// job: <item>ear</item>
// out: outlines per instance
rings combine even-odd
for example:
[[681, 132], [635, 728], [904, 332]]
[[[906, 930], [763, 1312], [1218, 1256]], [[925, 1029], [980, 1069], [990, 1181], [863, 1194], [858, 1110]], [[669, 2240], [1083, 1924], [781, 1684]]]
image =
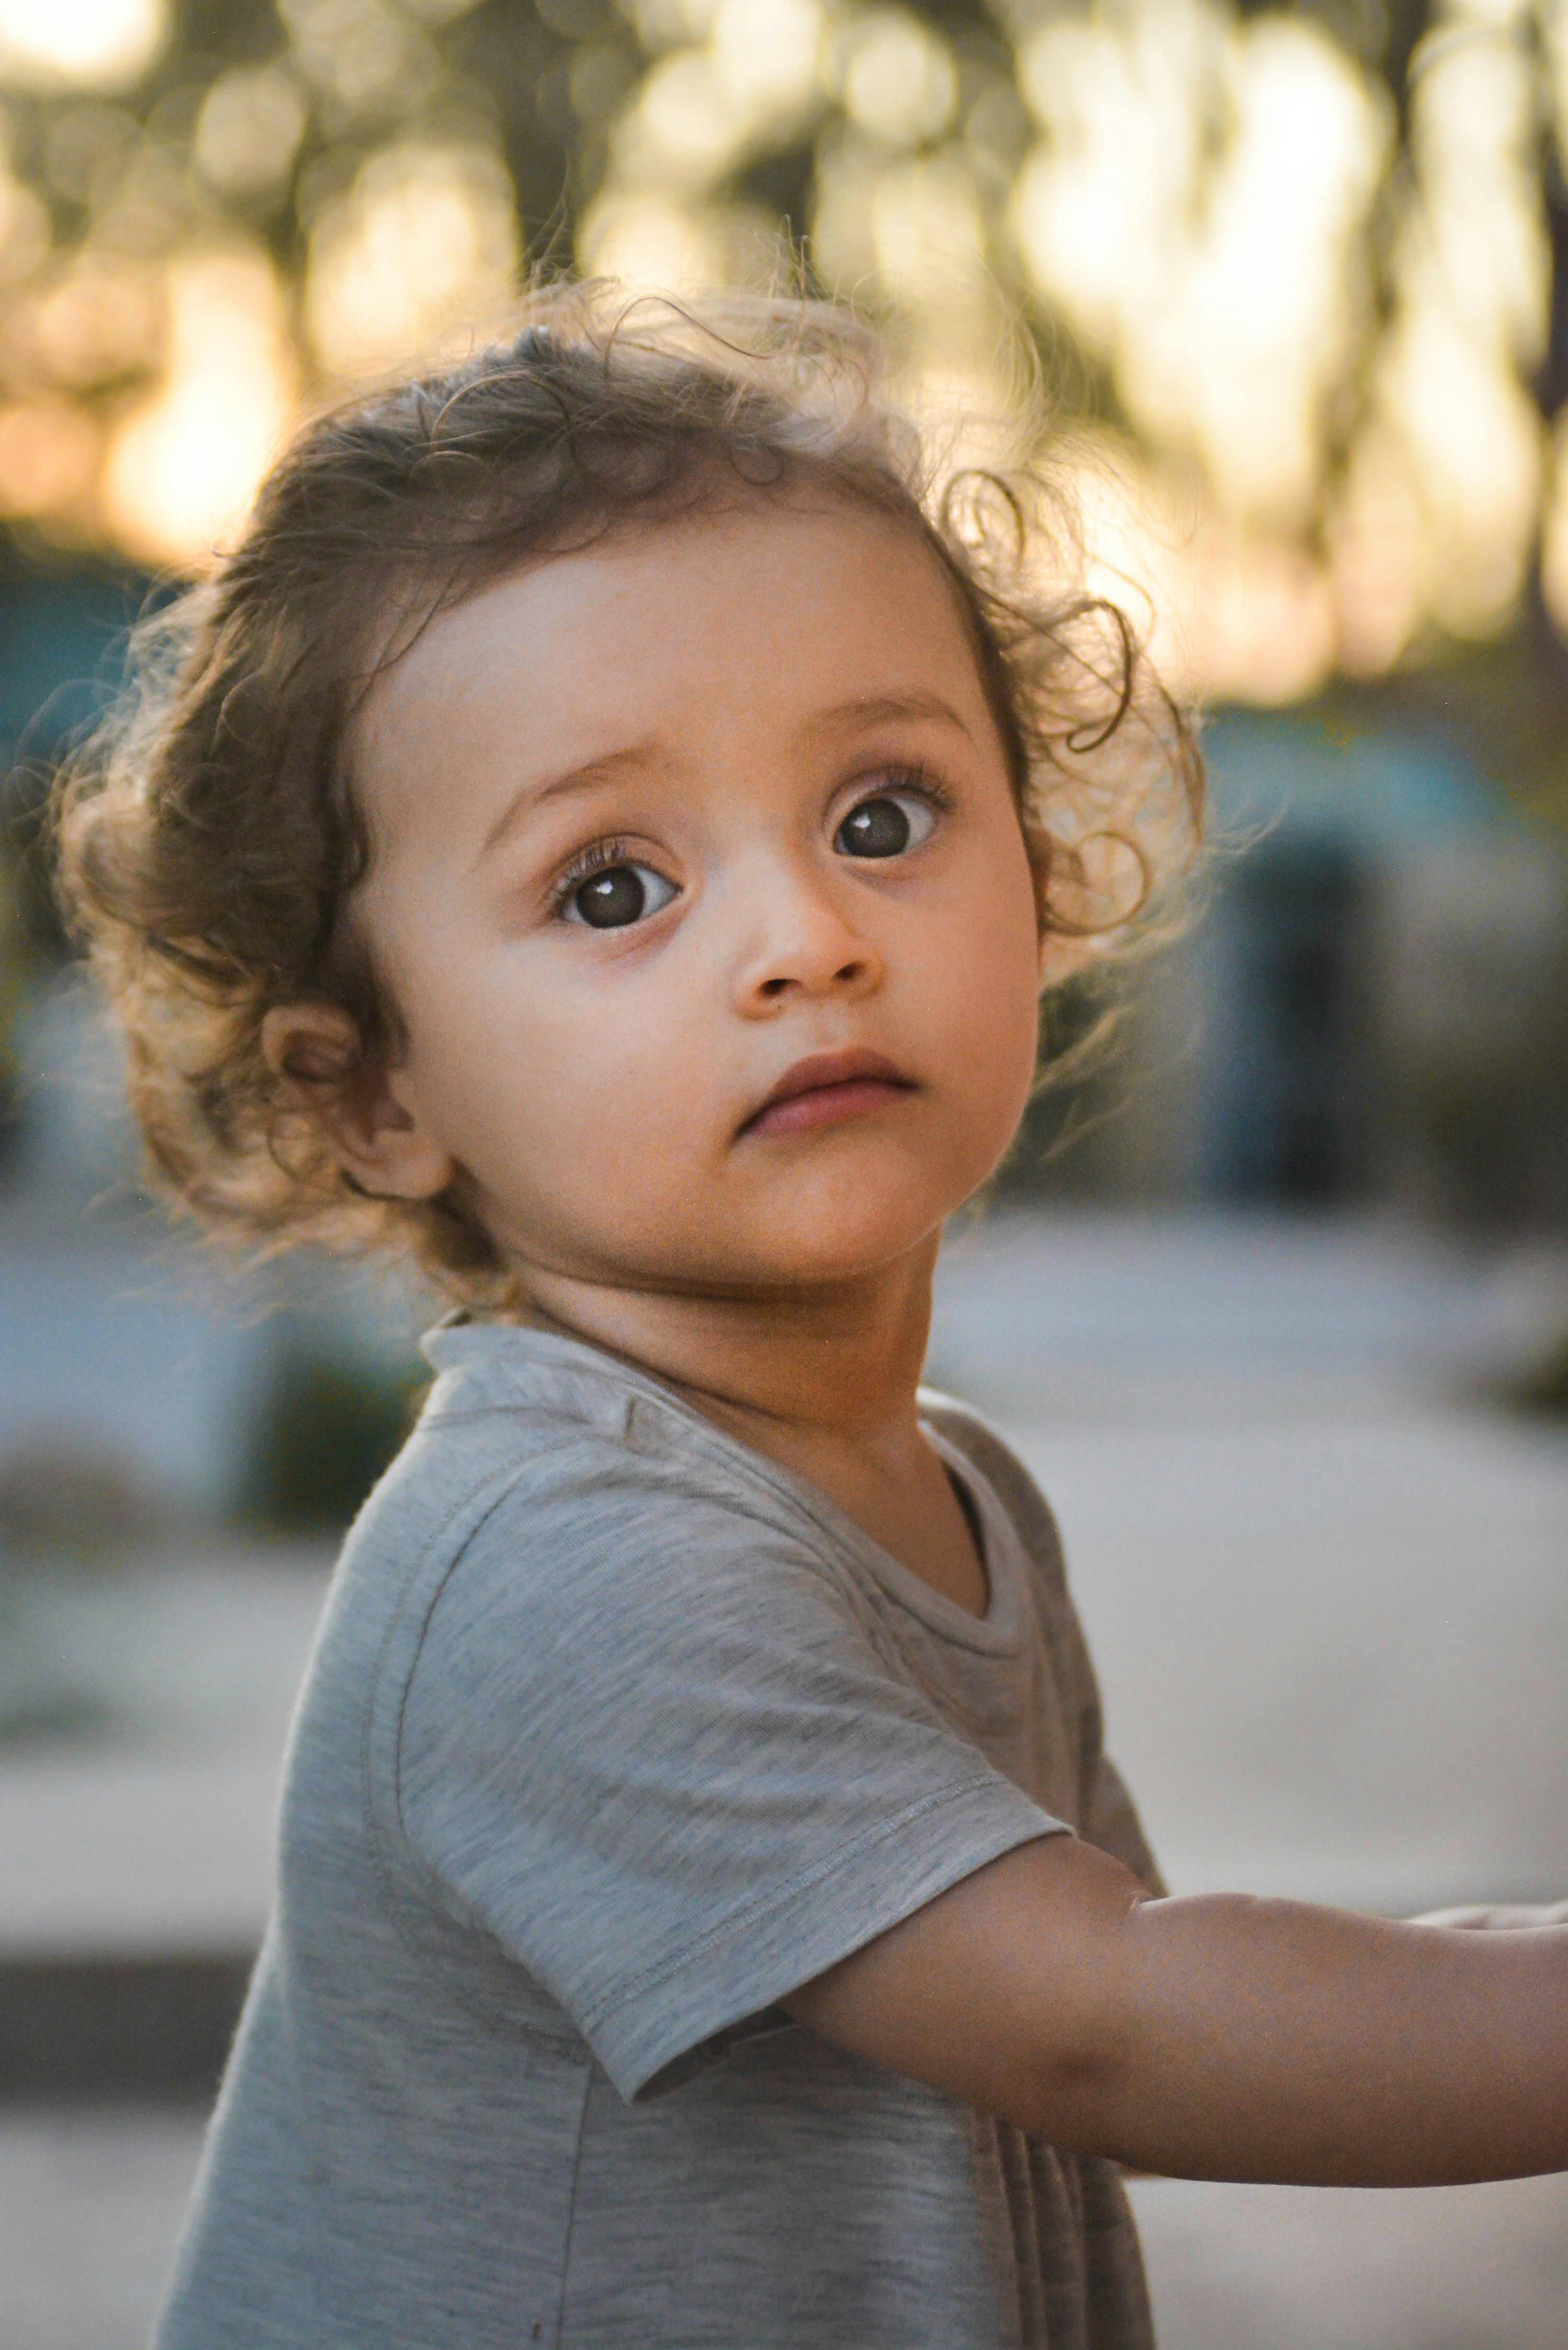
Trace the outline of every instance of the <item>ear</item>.
[[367, 1063], [358, 1023], [339, 1005], [304, 1002], [274, 1008], [263, 1017], [260, 1043], [267, 1066], [284, 1083], [295, 1102], [317, 1125], [345, 1173], [369, 1195], [414, 1200], [431, 1197], [446, 1188], [457, 1172], [454, 1160], [421, 1116], [414, 1089], [404, 1071], [378, 1069]]

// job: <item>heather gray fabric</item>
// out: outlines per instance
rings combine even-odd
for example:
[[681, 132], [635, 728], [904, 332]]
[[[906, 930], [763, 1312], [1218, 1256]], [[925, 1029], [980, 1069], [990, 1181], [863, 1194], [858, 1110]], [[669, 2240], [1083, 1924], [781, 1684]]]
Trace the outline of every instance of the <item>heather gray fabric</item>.
[[1098, 1705], [1048, 1511], [1001, 1440], [964, 1410], [928, 1397], [928, 1427], [979, 1512], [992, 1595], [983, 1620], [933, 1594], [814, 1491], [717, 1430], [656, 1383], [573, 1341], [458, 1320], [426, 1342], [441, 1374], [415, 1435], [355, 1526], [336, 1577], [290, 1742], [275, 1909], [222, 2094], [158, 2343], [170, 2350], [1142, 2350], [1151, 2337], [1136, 2241], [1114, 2167], [1067, 2156], [788, 2022], [780, 1997], [1003, 1851], [1072, 1825], [1153, 1879], [1135, 1816], [1100, 1748]]

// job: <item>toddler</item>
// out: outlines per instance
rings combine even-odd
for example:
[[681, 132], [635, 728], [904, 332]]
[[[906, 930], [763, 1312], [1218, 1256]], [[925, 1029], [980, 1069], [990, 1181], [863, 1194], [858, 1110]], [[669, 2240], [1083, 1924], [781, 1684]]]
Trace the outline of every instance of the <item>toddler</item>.
[[319, 421], [281, 461], [219, 574], [152, 626], [139, 710], [60, 806], [63, 889], [119, 1009], [151, 1167], [186, 1211], [253, 1241], [389, 1248], [424, 1269], [454, 1306], [426, 1343], [439, 1376], [413, 1435], [357, 1521], [334, 1582], [289, 1745], [275, 1907], [220, 2099], [159, 2340], [169, 2350], [1137, 2350], [1151, 2330], [1119, 2166], [1242, 2179], [1425, 2183], [1568, 2166], [1568, 1936], [1556, 1911], [1404, 1925], [1274, 1901], [1167, 1898], [1112, 1764], [1048, 1507], [995, 1432], [919, 1384], [940, 1229], [1004, 1157], [1035, 1079], [1040, 992], [1147, 899], [1187, 853], [1199, 797], [1196, 752], [1113, 612], [1050, 588], [1049, 498], [1023, 475], [944, 479], [878, 391], [876, 346], [846, 313], [793, 303], [630, 307], [591, 286], [536, 296], [514, 341]]

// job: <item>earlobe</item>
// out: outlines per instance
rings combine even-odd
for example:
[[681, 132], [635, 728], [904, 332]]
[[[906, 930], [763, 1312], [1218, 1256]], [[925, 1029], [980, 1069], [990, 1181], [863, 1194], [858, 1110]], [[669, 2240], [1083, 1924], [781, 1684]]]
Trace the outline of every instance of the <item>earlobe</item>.
[[265, 1059], [296, 1107], [316, 1125], [345, 1173], [364, 1195], [414, 1200], [431, 1197], [446, 1188], [456, 1172], [452, 1158], [425, 1124], [405, 1072], [380, 1070], [367, 1061], [358, 1027], [346, 1009], [333, 1004], [303, 1003], [274, 1008], [264, 1016], [260, 1042]]

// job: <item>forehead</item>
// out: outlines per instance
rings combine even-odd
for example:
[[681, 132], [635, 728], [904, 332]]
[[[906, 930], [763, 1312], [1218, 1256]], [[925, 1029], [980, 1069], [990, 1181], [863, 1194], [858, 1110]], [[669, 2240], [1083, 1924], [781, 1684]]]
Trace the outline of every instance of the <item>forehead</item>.
[[991, 722], [968, 620], [942, 563], [909, 521], [847, 504], [763, 498], [616, 534], [587, 550], [534, 563], [432, 619], [370, 691], [358, 732], [356, 765], [379, 814], [392, 815], [410, 798], [428, 806], [432, 783], [461, 769], [468, 791], [480, 794], [491, 770], [513, 787], [529, 772], [546, 775], [616, 751], [631, 739], [697, 744], [760, 725], [786, 732], [808, 722], [813, 711], [859, 696], [944, 692], [983, 727]]

